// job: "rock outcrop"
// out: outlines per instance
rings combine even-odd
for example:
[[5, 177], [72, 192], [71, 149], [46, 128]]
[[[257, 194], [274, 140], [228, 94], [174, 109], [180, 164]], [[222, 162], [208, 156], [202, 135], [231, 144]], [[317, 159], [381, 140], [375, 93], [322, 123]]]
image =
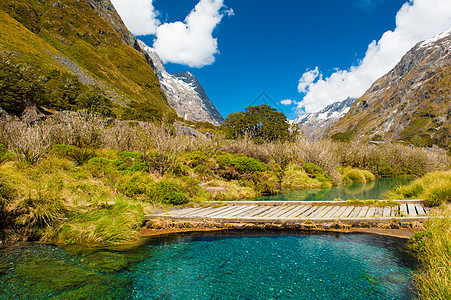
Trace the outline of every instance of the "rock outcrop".
[[224, 123], [224, 119], [218, 110], [209, 98], [195, 76], [189, 72], [181, 73], [169, 74], [166, 70], [163, 63], [155, 51], [151, 48], [141, 41], [139, 41], [141, 48], [151, 57], [156, 75], [159, 80], [161, 87], [165, 94], [169, 103], [176, 111], [179, 117], [183, 118], [186, 120], [196, 122], [208, 122], [214, 125], [220, 125]]
[[390, 72], [375, 82], [363, 96], [356, 100], [347, 114], [329, 130], [328, 135], [331, 136], [336, 133], [343, 133], [354, 140], [371, 140], [400, 141], [425, 147], [433, 144], [450, 149], [451, 139], [451, 30], [432, 39], [419, 43], [410, 50]]

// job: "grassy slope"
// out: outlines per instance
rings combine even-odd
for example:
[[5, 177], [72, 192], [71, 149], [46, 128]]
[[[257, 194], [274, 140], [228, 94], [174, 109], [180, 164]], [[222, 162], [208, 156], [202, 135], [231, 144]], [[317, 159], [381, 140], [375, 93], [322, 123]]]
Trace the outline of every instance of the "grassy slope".
[[[349, 113], [329, 130], [329, 135], [339, 132], [343, 132], [352, 139], [356, 138], [360, 140], [372, 140], [378, 134], [382, 134], [383, 140], [404, 141], [422, 147], [428, 146], [432, 143], [449, 150], [451, 126], [449, 117], [444, 121], [440, 119], [447, 115], [450, 103], [451, 85], [451, 68], [444, 62], [431, 63], [432, 58], [426, 56], [420, 63], [407, 73], [402, 76], [399, 81], [391, 82], [397, 78], [392, 72], [376, 81], [367, 92], [354, 103]], [[392, 121], [392, 126], [386, 132], [382, 129]], [[420, 86], [413, 84], [420, 81]], [[442, 127], [439, 131], [434, 128]], [[394, 110], [398, 113], [393, 114]]]
[[108, 95], [118, 94], [117, 99], [125, 99], [132, 108], [124, 112], [118, 112], [123, 118], [146, 119], [151, 119], [165, 114], [171, 117], [176, 114], [168, 103], [152, 70], [141, 53], [121, 41], [116, 32], [108, 23], [98, 16], [94, 10], [83, 1], [68, 0], [62, 1], [63, 7], [53, 6], [52, 3], [31, 0], [19, 1], [8, 0], [0, 2], [0, 7], [24, 26], [22, 26], [4, 13], [1, 13], [1, 31], [0, 50], [14, 53], [17, 59], [21, 62], [33, 65], [38, 71], [45, 75], [53, 69], [65, 69], [55, 60], [55, 56], [61, 56], [58, 51], [69, 58], [84, 70], [90, 76], [101, 82], [101, 89], [106, 90]]

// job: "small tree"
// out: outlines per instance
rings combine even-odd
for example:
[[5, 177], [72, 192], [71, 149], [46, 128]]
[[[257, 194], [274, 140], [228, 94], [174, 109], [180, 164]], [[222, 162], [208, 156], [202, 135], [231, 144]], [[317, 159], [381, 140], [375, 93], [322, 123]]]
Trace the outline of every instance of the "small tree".
[[263, 104], [263, 105], [247, 107], [244, 112], [233, 113], [227, 116], [224, 126], [228, 138], [240, 138], [248, 135], [257, 142], [287, 140], [292, 139], [297, 133], [297, 131], [293, 131], [285, 115], [270, 106]]

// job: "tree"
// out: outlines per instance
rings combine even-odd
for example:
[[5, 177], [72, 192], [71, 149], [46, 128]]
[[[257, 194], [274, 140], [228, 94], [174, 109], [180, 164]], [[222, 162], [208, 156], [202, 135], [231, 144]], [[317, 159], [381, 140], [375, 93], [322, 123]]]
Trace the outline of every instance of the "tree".
[[247, 107], [244, 112], [232, 113], [228, 115], [225, 121], [224, 128], [228, 138], [240, 138], [246, 135], [258, 142], [268, 141], [285, 140], [293, 138], [297, 133], [297, 131], [293, 131], [285, 115], [270, 106], [263, 104], [263, 105]]

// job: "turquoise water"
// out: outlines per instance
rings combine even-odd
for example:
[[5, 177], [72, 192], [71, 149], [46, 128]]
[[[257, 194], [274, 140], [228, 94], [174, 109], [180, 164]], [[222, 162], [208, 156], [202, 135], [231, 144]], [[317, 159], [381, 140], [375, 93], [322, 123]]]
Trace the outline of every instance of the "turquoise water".
[[406, 185], [413, 179], [389, 178], [383, 178], [370, 183], [362, 184], [354, 184], [350, 185], [336, 186], [326, 189], [298, 190], [284, 190], [277, 195], [271, 196], [263, 196], [256, 199], [256, 200], [281, 201], [311, 201], [334, 200], [336, 199], [349, 200], [356, 198], [360, 200], [379, 199], [383, 199], [383, 194], [386, 192], [399, 185]]
[[87, 251], [69, 252], [53, 246], [27, 244], [0, 251], [0, 299], [223, 299], [412, 299], [411, 284], [411, 274], [417, 262], [404, 251], [405, 240], [366, 234], [328, 234], [258, 233], [252, 232], [248, 234], [222, 233], [174, 237], [159, 239], [132, 251]]

